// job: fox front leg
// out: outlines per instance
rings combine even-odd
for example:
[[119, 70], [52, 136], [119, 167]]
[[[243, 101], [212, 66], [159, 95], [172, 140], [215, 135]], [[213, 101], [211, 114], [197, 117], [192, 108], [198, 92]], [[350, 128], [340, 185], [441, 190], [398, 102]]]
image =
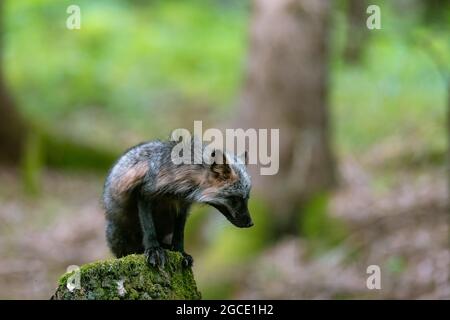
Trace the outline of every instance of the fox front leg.
[[183, 257], [183, 263], [182, 261], [184, 267], [191, 267], [193, 264], [193, 257], [188, 254], [184, 251], [184, 231], [189, 207], [182, 207], [176, 215], [172, 240], [172, 246], [175, 251], [182, 253]]
[[143, 239], [144, 253], [146, 257], [148, 264], [154, 267], [160, 266], [164, 267], [166, 260], [166, 254], [164, 250], [160, 245], [157, 239], [156, 231], [153, 219], [151, 207], [151, 201], [144, 199], [138, 199], [138, 206], [139, 218], [142, 230], [143, 235]]

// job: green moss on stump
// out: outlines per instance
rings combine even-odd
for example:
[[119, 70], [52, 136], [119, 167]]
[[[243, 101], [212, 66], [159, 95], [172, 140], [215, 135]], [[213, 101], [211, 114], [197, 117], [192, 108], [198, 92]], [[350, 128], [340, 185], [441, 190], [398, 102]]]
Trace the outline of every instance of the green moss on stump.
[[182, 258], [181, 254], [174, 252], [166, 251], [168, 260], [164, 268], [155, 268], [148, 266], [143, 255], [132, 255], [119, 259], [113, 259], [87, 264], [80, 267], [80, 289], [75, 288], [71, 293], [67, 287], [67, 283], [73, 279], [74, 272], [67, 273], [60, 278], [59, 282], [59, 286], [52, 298], [56, 300], [110, 300], [127, 299], [139, 300], [162, 299], [201, 299], [200, 293], [197, 288], [191, 268], [182, 268]]

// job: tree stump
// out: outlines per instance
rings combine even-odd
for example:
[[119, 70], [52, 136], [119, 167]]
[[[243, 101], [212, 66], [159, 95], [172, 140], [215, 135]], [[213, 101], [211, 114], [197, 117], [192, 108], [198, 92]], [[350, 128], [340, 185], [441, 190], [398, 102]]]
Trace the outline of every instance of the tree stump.
[[58, 287], [55, 293], [50, 299], [55, 300], [130, 300], [173, 299], [200, 299], [201, 295], [197, 288], [191, 268], [183, 268], [182, 263], [182, 254], [166, 250], [167, 256], [167, 261], [164, 268], [152, 268], [146, 262], [144, 255], [131, 255], [118, 259], [113, 259], [91, 263], [82, 266], [77, 270], [65, 274], [60, 278]]

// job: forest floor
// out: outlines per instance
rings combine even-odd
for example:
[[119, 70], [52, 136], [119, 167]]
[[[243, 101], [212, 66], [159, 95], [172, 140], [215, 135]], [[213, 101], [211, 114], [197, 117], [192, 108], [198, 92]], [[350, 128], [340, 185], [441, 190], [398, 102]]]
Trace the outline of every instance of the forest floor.
[[[234, 298], [268, 299], [273, 298], [311, 299], [396, 298], [450, 298], [449, 266], [450, 262], [449, 239], [449, 217], [446, 172], [443, 166], [420, 166], [412, 170], [385, 166], [391, 159], [380, 159], [367, 155], [358, 159], [347, 157], [340, 164], [341, 184], [332, 197], [329, 213], [344, 220], [348, 228], [349, 235], [340, 245], [319, 254], [311, 254], [307, 240], [287, 238], [268, 248], [258, 257], [244, 267], [240, 284], [234, 292]], [[102, 187], [102, 177], [96, 175], [49, 171], [45, 171], [42, 178], [43, 184], [40, 196], [34, 198], [24, 195], [17, 170], [3, 167], [0, 171], [0, 261], [0, 298], [48, 299], [56, 288], [57, 280], [70, 264], [78, 265], [110, 256], [104, 240], [104, 220], [99, 199]], [[367, 270], [368, 265], [378, 265], [381, 270], [381, 290], [370, 290], [366, 288]]]
[[109, 255], [104, 238], [104, 219], [100, 204], [100, 195], [102, 188], [102, 179], [96, 175], [72, 174], [64, 172], [46, 171], [42, 177], [42, 186], [41, 195], [34, 197], [26, 196], [22, 190], [22, 185], [16, 169], [2, 168], [0, 172], [0, 204], [0, 257], [0, 299], [49, 299], [56, 289], [58, 279], [70, 265], [79, 265], [108, 257]]
[[[308, 242], [300, 239], [288, 239], [267, 250], [247, 271], [245, 281], [236, 297], [251, 299], [450, 299], [450, 273], [449, 229], [450, 215], [448, 203], [447, 178], [445, 167], [432, 167], [414, 168], [414, 171], [390, 168], [386, 177], [386, 170], [376, 158], [367, 157], [358, 162], [353, 159], [346, 159], [340, 167], [342, 185], [333, 196], [331, 202], [330, 214], [341, 218], [346, 224], [349, 231], [348, 237], [338, 246], [322, 254], [311, 256]], [[367, 268], [370, 264], [380, 266], [381, 280], [381, 289], [368, 289], [366, 283], [368, 277]], [[379, 186], [373, 182], [378, 179], [382, 181]]]

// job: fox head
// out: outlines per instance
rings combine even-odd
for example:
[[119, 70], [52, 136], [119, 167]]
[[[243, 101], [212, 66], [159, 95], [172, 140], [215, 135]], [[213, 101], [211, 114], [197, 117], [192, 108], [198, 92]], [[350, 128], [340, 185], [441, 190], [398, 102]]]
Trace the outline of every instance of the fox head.
[[224, 153], [218, 150], [214, 150], [211, 154], [213, 162], [208, 168], [208, 176], [206, 186], [201, 192], [200, 201], [212, 206], [218, 210], [234, 225], [241, 228], [251, 227], [253, 224], [248, 208], [248, 203], [251, 187], [251, 181], [246, 167], [248, 163], [248, 156], [246, 151], [242, 157], [235, 157]]

